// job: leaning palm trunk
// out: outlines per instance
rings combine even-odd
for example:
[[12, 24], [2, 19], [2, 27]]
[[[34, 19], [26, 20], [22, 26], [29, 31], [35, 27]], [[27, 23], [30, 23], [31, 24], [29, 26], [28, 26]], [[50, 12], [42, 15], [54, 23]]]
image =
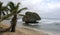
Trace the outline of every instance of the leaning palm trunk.
[[1, 18], [1, 6], [0, 8], [0, 20]]
[[0, 13], [0, 20], [1, 18], [1, 11]]
[[17, 14], [15, 14], [12, 19], [11, 24], [11, 32], [15, 32], [16, 25], [17, 21]]

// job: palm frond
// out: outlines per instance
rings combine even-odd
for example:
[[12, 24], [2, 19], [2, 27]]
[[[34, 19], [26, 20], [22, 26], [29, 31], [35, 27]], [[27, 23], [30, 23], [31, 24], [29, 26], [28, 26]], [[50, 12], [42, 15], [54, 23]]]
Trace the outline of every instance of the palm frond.
[[16, 8], [19, 8], [19, 4], [21, 3], [17, 3]]
[[10, 2], [6, 5], [9, 6], [12, 10], [15, 6], [13, 2]]
[[24, 16], [26, 15], [20, 14], [18, 15], [20, 16]]
[[3, 3], [0, 1], [0, 5], [1, 7]]
[[18, 12], [19, 13], [23, 10], [27, 10], [28, 8], [26, 6], [25, 8], [21, 8]]
[[4, 13], [8, 13], [8, 9], [9, 10], [6, 6], [2, 6], [1, 10], [3, 15], [7, 15]]

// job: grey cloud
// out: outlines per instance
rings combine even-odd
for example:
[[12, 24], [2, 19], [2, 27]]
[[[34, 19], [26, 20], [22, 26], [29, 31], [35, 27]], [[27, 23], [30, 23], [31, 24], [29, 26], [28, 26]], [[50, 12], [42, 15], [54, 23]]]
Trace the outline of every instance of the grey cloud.
[[[48, 7], [47, 3], [49, 3], [45, 1], [36, 3], [37, 4], [33, 4], [31, 1], [33, 0], [28, 1], [26, 0], [0, 0], [5, 3], [3, 4], [7, 4], [9, 1], [13, 1], [14, 3], [21, 2], [21, 7], [26, 7], [30, 10], [38, 13], [41, 17], [48, 18], [60, 18], [60, 7], [56, 7], [52, 9], [48, 8]], [[22, 13], [24, 13], [23, 11]], [[55, 3], [55, 2], [54, 1], [54, 3]], [[56, 3], [57, 3], [57, 2], [56, 1]]]

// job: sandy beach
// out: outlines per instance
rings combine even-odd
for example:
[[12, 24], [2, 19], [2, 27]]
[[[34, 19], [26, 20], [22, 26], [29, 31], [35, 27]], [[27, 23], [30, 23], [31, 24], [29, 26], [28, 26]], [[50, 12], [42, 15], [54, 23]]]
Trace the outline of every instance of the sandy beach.
[[[31, 29], [25, 28], [24, 27], [18, 28], [16, 26], [16, 32], [6, 32], [1, 34], [4, 35], [48, 35], [48, 33], [45, 33], [41, 31], [36, 31]], [[4, 24], [0, 23], [0, 27], [7, 28], [11, 25], [7, 24], [2, 23]]]
[[[35, 26], [37, 25], [29, 25], [27, 26], [23, 25], [23, 24], [20, 20], [17, 24], [16, 28], [17, 30], [24, 29], [26, 30], [24, 31], [28, 30], [30, 32], [29, 30], [37, 31], [45, 34], [48, 33], [50, 35], [60, 35], [60, 33], [55, 30], [56, 27], [59, 27], [54, 24], [50, 25], [52, 24], [47, 24], [39, 25]], [[7, 20], [8, 21], [4, 21], [2, 22], [4, 26], [10, 26], [10, 22]], [[41, 24], [41, 23], [40, 22], [40, 24]], [[52, 28], [51, 29], [51, 27], [52, 27]], [[58, 28], [57, 29], [58, 31]], [[54, 30], [53, 31], [53, 29], [54, 29]], [[25, 31], [25, 33], [26, 33], [26, 32]]]

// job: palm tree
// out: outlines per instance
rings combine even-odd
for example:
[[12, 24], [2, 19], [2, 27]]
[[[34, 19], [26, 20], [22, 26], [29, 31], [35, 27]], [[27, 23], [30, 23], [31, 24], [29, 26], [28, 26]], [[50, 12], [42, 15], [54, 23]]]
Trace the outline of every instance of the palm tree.
[[[8, 16], [8, 10], [7, 6], [3, 6], [3, 4], [4, 3], [0, 2], [0, 22], [1, 22], [3, 18], [1, 17], [6, 16], [6, 12]], [[4, 29], [0, 30], [0, 32], [5, 32], [9, 30], [10, 28], [11, 27]], [[3, 15], [2, 16], [2, 14], [3, 14]]]
[[0, 2], [0, 20], [1, 18], [1, 12], [2, 2]]
[[22, 10], [26, 10], [28, 8], [24, 7], [26, 8], [21, 8], [19, 11], [19, 6], [20, 2], [19, 4], [18, 2], [16, 6], [13, 2], [9, 2], [7, 6], [9, 6], [10, 12], [15, 12], [15, 14], [14, 14], [12, 19], [11, 22], [11, 32], [15, 32], [16, 25], [17, 21], [17, 14], [21, 12]]
[[4, 7], [2, 2], [0, 2], [0, 20], [2, 16], [2, 15], [6, 15], [5, 12], [8, 14], [8, 11], [7, 13], [8, 9], [5, 5]]

